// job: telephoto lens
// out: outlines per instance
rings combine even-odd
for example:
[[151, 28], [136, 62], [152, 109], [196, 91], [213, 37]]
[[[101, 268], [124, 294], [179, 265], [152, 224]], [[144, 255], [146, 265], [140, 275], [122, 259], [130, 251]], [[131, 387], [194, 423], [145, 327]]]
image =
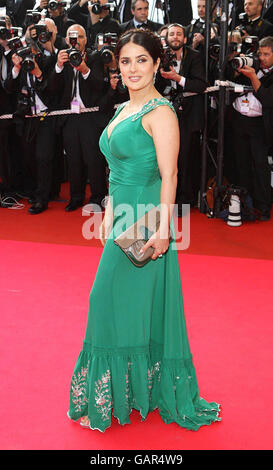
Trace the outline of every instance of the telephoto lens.
[[242, 68], [246, 66], [251, 67], [255, 69], [255, 71], [259, 70], [259, 59], [257, 55], [253, 54], [254, 55], [249, 55], [240, 57], [236, 57], [231, 61], [232, 67], [236, 70], [240, 68]]

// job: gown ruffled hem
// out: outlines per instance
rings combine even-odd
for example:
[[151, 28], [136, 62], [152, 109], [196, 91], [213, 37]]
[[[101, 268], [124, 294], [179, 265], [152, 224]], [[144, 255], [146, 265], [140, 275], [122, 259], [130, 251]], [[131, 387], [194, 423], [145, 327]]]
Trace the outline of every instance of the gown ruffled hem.
[[95, 348], [89, 343], [85, 343], [79, 356], [71, 382], [70, 399], [70, 406], [67, 414], [70, 419], [77, 421], [82, 417], [87, 416], [90, 424], [90, 429], [103, 432], [111, 426], [112, 415], [121, 425], [130, 424], [130, 415], [133, 409], [139, 411], [143, 422], [150, 411], [157, 409], [163, 421], [167, 424], [174, 422], [185, 429], [197, 431], [200, 427], [221, 420], [219, 416], [220, 410], [220, 405], [214, 402], [208, 402], [199, 396], [198, 388], [195, 371], [192, 361], [192, 356], [182, 359], [163, 359], [163, 346], [153, 343], [144, 347], [108, 349]]

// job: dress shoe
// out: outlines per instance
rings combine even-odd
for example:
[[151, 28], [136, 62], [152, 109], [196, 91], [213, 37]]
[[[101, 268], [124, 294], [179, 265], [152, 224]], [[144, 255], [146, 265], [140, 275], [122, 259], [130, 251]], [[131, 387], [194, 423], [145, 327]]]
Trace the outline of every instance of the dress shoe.
[[69, 212], [74, 211], [78, 208], [82, 206], [83, 204], [83, 202], [81, 201], [75, 201], [71, 200], [67, 206], [65, 207], [65, 211]]
[[33, 205], [37, 202], [38, 202], [36, 198], [34, 197], [32, 197], [28, 199], [28, 203], [32, 205]]
[[261, 221], [269, 221], [270, 219], [270, 215], [269, 213], [265, 213], [261, 215], [259, 219]]
[[48, 209], [48, 205], [45, 203], [39, 202], [35, 202], [28, 210], [29, 213], [32, 214], [39, 214]]

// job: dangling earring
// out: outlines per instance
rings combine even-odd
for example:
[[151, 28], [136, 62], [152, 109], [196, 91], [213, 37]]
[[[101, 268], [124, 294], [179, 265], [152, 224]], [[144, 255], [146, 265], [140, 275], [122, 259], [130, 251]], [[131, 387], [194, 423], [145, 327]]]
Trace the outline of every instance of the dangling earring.
[[153, 75], [153, 84], [155, 84], [157, 71], [155, 71]]
[[121, 80], [123, 88], [127, 87], [126, 86], [124, 83], [123, 78], [121, 75]]

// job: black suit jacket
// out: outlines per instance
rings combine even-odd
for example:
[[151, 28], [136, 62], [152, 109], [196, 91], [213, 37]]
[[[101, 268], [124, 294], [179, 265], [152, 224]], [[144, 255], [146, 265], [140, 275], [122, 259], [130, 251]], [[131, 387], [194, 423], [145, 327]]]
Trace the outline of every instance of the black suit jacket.
[[115, 33], [119, 36], [121, 34], [121, 30], [120, 25], [117, 20], [116, 20], [112, 18], [108, 15], [101, 21], [100, 21], [93, 25], [91, 22], [90, 16], [88, 14], [87, 25], [87, 29], [88, 43], [90, 47], [93, 47], [96, 41], [97, 34], [104, 33]]
[[[147, 20], [147, 22], [144, 27], [154, 32], [157, 32], [163, 25], [159, 23], [154, 22], [149, 20]], [[130, 29], [134, 29], [135, 28], [134, 24], [133, 19], [131, 20], [121, 24], [120, 27], [122, 33]]]
[[[46, 89], [48, 76], [55, 65], [57, 56], [54, 53], [50, 56], [41, 56], [37, 61], [40, 68], [43, 73], [42, 81], [37, 81], [33, 75], [33, 90], [47, 107], [50, 110], [56, 109], [57, 103], [56, 97], [49, 94]], [[22, 67], [18, 76], [15, 80], [12, 76], [12, 68], [4, 83], [4, 87], [8, 93], [20, 93], [23, 88], [29, 88], [27, 77], [27, 73]]]
[[273, 24], [268, 21], [264, 19], [260, 18], [252, 22], [249, 22], [244, 28], [246, 32], [250, 35], [254, 36], [258, 36], [259, 40], [267, 36], [272, 36], [273, 34]]
[[22, 27], [25, 18], [26, 10], [32, 10], [35, 4], [35, 0], [19, 0], [14, 4], [14, 0], [0, 0], [0, 7], [6, 7], [6, 14], [11, 18], [12, 24], [13, 26], [17, 26]]
[[[8, 94], [7, 90], [4, 88], [4, 84], [5, 80], [3, 80], [2, 74], [1, 72], [0, 94], [0, 114], [11, 114], [15, 111], [16, 105], [16, 94]], [[0, 48], [0, 69], [2, 72], [2, 61], [6, 59], [7, 67], [7, 76], [11, 75], [10, 74], [11, 69], [13, 65], [11, 58], [12, 54], [11, 51], [6, 55], [4, 55], [4, 50], [1, 45]], [[7, 78], [6, 76], [5, 79]]]
[[[182, 102], [182, 109], [179, 113], [185, 126], [189, 126], [190, 131], [196, 131], [202, 129], [204, 125], [204, 92], [207, 87], [203, 62], [200, 53], [188, 46], [184, 46], [183, 51], [183, 57], [178, 74], [186, 78], [184, 88], [177, 84], [177, 95], [181, 95], [185, 92], [197, 93], [197, 95], [183, 97]], [[158, 77], [157, 88], [162, 93], [165, 88], [170, 82], [162, 78], [159, 72]]]
[[273, 145], [273, 70], [266, 74], [261, 78], [260, 77], [261, 84], [260, 88], [255, 93], [254, 91], [254, 96], [261, 102], [262, 106], [263, 119], [265, 128], [267, 143], [271, 148]]
[[[79, 89], [81, 98], [85, 107], [92, 107], [98, 104], [100, 93], [103, 89], [104, 85], [103, 67], [99, 61], [92, 61], [92, 56], [88, 52], [86, 62], [90, 69], [89, 77], [85, 80], [79, 72]], [[59, 103], [60, 109], [70, 109], [74, 83], [74, 68], [68, 62], [64, 64], [63, 72], [57, 73], [54, 66], [47, 83], [47, 89], [48, 93], [52, 93], [56, 96], [59, 96]]]

